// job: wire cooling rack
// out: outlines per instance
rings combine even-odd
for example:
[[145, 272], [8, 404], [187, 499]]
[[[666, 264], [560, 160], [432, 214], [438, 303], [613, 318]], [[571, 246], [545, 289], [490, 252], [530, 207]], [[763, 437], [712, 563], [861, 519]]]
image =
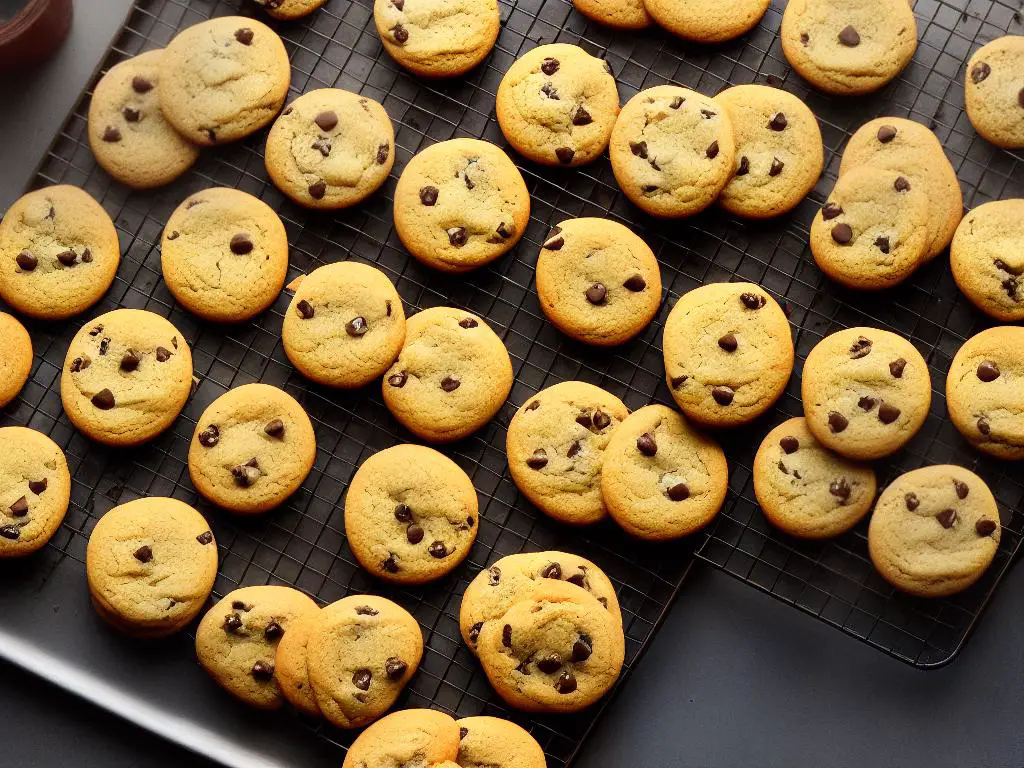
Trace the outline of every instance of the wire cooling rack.
[[[262, 154], [264, 132], [239, 143], [205, 151], [193, 171], [164, 189], [144, 193], [127, 190], [96, 167], [85, 136], [89, 93], [84, 94], [40, 165], [33, 187], [57, 183], [78, 184], [100, 200], [117, 225], [124, 257], [114, 287], [86, 317], [61, 325], [30, 323], [37, 358], [30, 381], [16, 402], [0, 413], [0, 424], [26, 424], [49, 434], [66, 450], [75, 480], [68, 519], [50, 545], [62, 568], [82, 569], [87, 538], [98, 518], [115, 505], [145, 495], [171, 495], [198, 506], [209, 518], [222, 551], [215, 594], [248, 584], [289, 583], [327, 603], [353, 592], [381, 592], [406, 606], [423, 625], [427, 644], [423, 665], [399, 705], [437, 707], [459, 716], [488, 713], [515, 719], [534, 732], [554, 768], [570, 763], [601, 708], [573, 717], [523, 717], [505, 709], [458, 638], [459, 599], [469, 579], [500, 556], [521, 551], [563, 547], [594, 559], [614, 580], [624, 612], [628, 675], [658, 628], [696, 553], [700, 558], [884, 651], [919, 667], [940, 664], [955, 656], [1019, 547], [1024, 530], [1020, 471], [977, 456], [944, 418], [944, 375], [959, 344], [989, 324], [957, 291], [942, 256], [899, 288], [866, 297], [829, 284], [814, 265], [806, 246], [810, 221], [834, 182], [841, 150], [850, 134], [867, 119], [888, 114], [913, 118], [934, 128], [956, 167], [970, 208], [991, 199], [1024, 196], [1024, 156], [997, 149], [976, 137], [962, 110], [962, 64], [979, 45], [1008, 32], [1024, 33], [1016, 0], [917, 0], [920, 45], [909, 69], [876, 96], [842, 100], [817, 93], [788, 69], [777, 38], [783, 4], [776, 0], [759, 26], [739, 41], [711, 48], [687, 44], [657, 29], [629, 34], [607, 30], [576, 14], [567, 0], [501, 0], [502, 32], [489, 60], [466, 77], [451, 82], [417, 81], [384, 54], [373, 26], [371, 0], [333, 0], [302, 22], [277, 25], [293, 64], [292, 95], [328, 85], [359, 92], [383, 103], [396, 127], [396, 165], [382, 191], [352, 210], [331, 214], [309, 212], [291, 203], [267, 181]], [[466, 564], [440, 583], [417, 589], [387, 588], [358, 567], [345, 541], [339, 505], [352, 474], [366, 456], [411, 437], [392, 420], [375, 387], [344, 394], [312, 385], [294, 373], [280, 345], [280, 330], [288, 294], [252, 322], [230, 327], [202, 322], [178, 308], [161, 279], [158, 243], [165, 220], [184, 196], [213, 185], [235, 186], [263, 199], [282, 215], [291, 245], [289, 279], [329, 262], [351, 258], [375, 264], [392, 278], [410, 311], [441, 304], [462, 306], [487, 318], [509, 347], [517, 379], [510, 398], [491, 425], [447, 451], [471, 476], [482, 500], [479, 536]], [[392, 225], [391, 208], [396, 177], [413, 154], [434, 142], [468, 135], [506, 146], [494, 116], [494, 93], [511, 61], [539, 43], [576, 42], [613, 65], [623, 102], [640, 89], [673, 81], [712, 95], [730, 84], [761, 82], [791, 90], [806, 101], [822, 121], [827, 169], [815, 191], [794, 213], [770, 223], [741, 223], [714, 210], [685, 223], [653, 222], [619, 193], [606, 158], [579, 170], [548, 169], [520, 162], [534, 205], [526, 236], [510, 255], [468, 276], [449, 277], [430, 271], [405, 254]], [[703, 283], [735, 279], [758, 282], [782, 300], [796, 331], [797, 371], [780, 405], [756, 425], [720, 436], [730, 461], [730, 493], [715, 525], [687, 542], [658, 545], [631, 543], [609, 524], [578, 532], [555, 525], [519, 497], [507, 471], [503, 433], [516, 408], [544, 386], [579, 378], [613, 391], [631, 408], [671, 400], [663, 380], [660, 334], [674, 298]], [[863, 324], [889, 328], [909, 337], [930, 363], [935, 397], [928, 423], [909, 447], [878, 468], [883, 484], [907, 469], [946, 460], [969, 466], [985, 478], [999, 501], [1005, 531], [996, 561], [981, 583], [957, 598], [923, 601], [896, 594], [870, 567], [863, 527], [834, 541], [804, 544], [769, 529], [754, 500], [750, 471], [755, 447], [773, 424], [800, 412], [799, 373], [809, 348], [833, 330]], [[93, 445], [74, 430], [61, 409], [58, 382], [66, 346], [80, 324], [117, 306], [144, 308], [168, 317], [192, 344], [198, 388], [173, 428], [152, 443], [127, 454]], [[659, 256], [667, 298], [657, 318], [637, 339], [613, 351], [588, 349], [560, 335], [543, 317], [533, 286], [534, 261], [547, 230], [565, 218], [587, 215], [613, 217], [638, 229]], [[284, 387], [303, 403], [316, 427], [318, 450], [313, 473], [282, 509], [256, 519], [232, 517], [205, 504], [190, 484], [185, 457], [197, 417], [227, 388], [258, 380]], [[138, 53], [165, 45], [178, 30], [218, 14], [258, 12], [234, 0], [137, 0], [100, 71]], [[321, 725], [316, 732], [341, 753], [353, 735]]]

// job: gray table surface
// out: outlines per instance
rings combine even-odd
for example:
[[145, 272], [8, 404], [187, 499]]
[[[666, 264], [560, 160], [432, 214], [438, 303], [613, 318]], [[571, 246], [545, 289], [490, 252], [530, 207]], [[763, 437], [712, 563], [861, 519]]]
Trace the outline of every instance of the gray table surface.
[[[580, 762], [581, 768], [650, 768], [784, 766], [897, 766], [1019, 768], [1024, 762], [1024, 645], [1024, 568], [1013, 568], [962, 655], [947, 667], [927, 672], [912, 669], [883, 655], [707, 566], [696, 566], [655, 642], [589, 743]], [[174, 766], [203, 764], [187, 753], [9, 665], [0, 663], [0, 708], [5, 722], [0, 766]], [[79, 0], [71, 38], [55, 59], [34, 75], [0, 79], [3, 108], [0, 115], [0, 207], [5, 209], [27, 183], [35, 164], [87, 80], [129, 4], [129, 0]]]

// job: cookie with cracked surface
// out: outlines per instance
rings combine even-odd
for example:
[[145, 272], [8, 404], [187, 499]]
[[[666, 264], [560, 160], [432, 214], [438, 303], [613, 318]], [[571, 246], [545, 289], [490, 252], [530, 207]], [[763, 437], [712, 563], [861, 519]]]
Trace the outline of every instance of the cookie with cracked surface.
[[724, 453], [716, 442], [694, 430], [680, 414], [666, 406], [650, 405], [631, 413], [613, 433], [605, 452], [605, 462], [601, 477], [602, 494], [611, 517], [630, 534], [642, 539], [658, 541], [673, 539], [698, 531], [713, 519], [724, 502], [728, 484], [728, 468]]
[[964, 437], [977, 448], [999, 458], [1011, 460], [1024, 459], [1024, 329], [1015, 325], [987, 329], [969, 339], [954, 356], [946, 381], [946, 402], [951, 420]]
[[228, 594], [205, 614], [196, 631], [195, 643], [198, 660], [213, 680], [233, 696], [254, 707], [268, 710], [281, 708], [285, 700], [276, 678], [275, 663], [277, 644], [299, 618], [320, 610], [315, 602], [303, 593], [286, 586], [253, 586], [238, 589]]
[[785, 390], [793, 369], [794, 349], [789, 321], [778, 303], [759, 286], [749, 283], [714, 283], [689, 291], [676, 302], [665, 324], [663, 346], [667, 381], [671, 394], [685, 415], [699, 424], [716, 427], [728, 427], [748, 423], [762, 414], [775, 403]]
[[965, 71], [965, 107], [969, 120], [980, 135], [997, 146], [1012, 149], [1024, 148], [1024, 36], [1009, 35], [995, 39], [980, 49], [968, 60]]
[[486, 58], [494, 46], [500, 30], [500, 18], [498, 0], [374, 0], [374, 18], [376, 27], [384, 48], [397, 63], [415, 74], [425, 77], [452, 77], [464, 74], [475, 67]]
[[308, 208], [321, 209], [339, 209], [355, 205], [376, 191], [387, 179], [395, 159], [393, 126], [383, 107], [376, 101], [342, 89], [325, 88], [307, 92], [290, 103], [275, 121], [267, 137], [265, 162], [269, 177], [278, 188], [294, 201]]
[[657, 23], [671, 32], [686, 39], [702, 43], [719, 43], [741, 36], [758, 24], [770, 5], [770, 0], [742, 0], [730, 3], [721, 3], [716, 0], [689, 0], [682, 2], [675, 0], [644, 0], [644, 6]]
[[159, 89], [162, 70], [163, 50], [155, 50], [144, 53], [120, 63], [109, 70], [97, 84], [91, 98], [88, 115], [88, 137], [90, 146], [99, 165], [118, 181], [137, 189], [147, 189], [168, 184], [189, 169], [199, 157], [199, 148], [180, 135], [165, 119], [159, 105]]
[[985, 203], [970, 211], [958, 226], [950, 248], [950, 258], [953, 276], [963, 294], [979, 309], [992, 317], [1005, 322], [1018, 322], [1024, 319], [1024, 199], [1011, 199]]
[[292, 20], [304, 17], [312, 13], [323, 5], [327, 0], [253, 0], [254, 4], [264, 9], [267, 14], [273, 18], [281, 20]]
[[93, 605], [101, 617], [115, 628], [133, 637], [155, 638], [168, 636], [184, 628], [200, 613], [213, 587], [218, 565], [217, 545], [206, 519], [190, 506], [174, 498], [147, 497], [114, 507], [99, 520], [89, 537], [86, 556], [87, 579]]
[[522, 175], [506, 154], [493, 144], [475, 139], [453, 139], [433, 145], [416, 154], [405, 167], [396, 186], [394, 198], [395, 228], [402, 242], [412, 255], [428, 266], [447, 272], [463, 272], [477, 268], [498, 258], [509, 251], [524, 234], [530, 215], [530, 197]]
[[503, 342], [484, 320], [468, 312], [450, 307], [435, 307], [421, 311], [408, 319], [406, 341], [398, 358], [386, 373], [382, 384], [383, 400], [396, 419], [417, 436], [430, 442], [447, 443], [467, 437], [493, 418], [507, 398], [514, 380], [511, 360]]
[[66, 514], [70, 499], [71, 479], [64, 453], [49, 437], [35, 430], [22, 427], [2, 427], [0, 431], [0, 443], [5, 447], [0, 456], [0, 559], [26, 556], [42, 548], [51, 538], [60, 526]]
[[359, 728], [375, 720], [391, 707], [417, 669], [423, 653], [423, 637], [419, 624], [404, 608], [387, 599], [371, 595], [352, 595], [329, 605], [320, 612], [307, 644], [307, 661], [308, 673], [319, 708], [327, 720], [340, 728]]
[[807, 356], [802, 375], [802, 397], [807, 427], [816, 439], [827, 448], [853, 460], [871, 460], [890, 455], [907, 443], [924, 424], [931, 404], [931, 381], [926, 361], [909, 341], [891, 332], [869, 327], [856, 327], [831, 334], [818, 343]]
[[953, 465], [935, 465], [908, 472], [900, 476], [882, 492], [873, 512], [868, 533], [869, 554], [878, 572], [894, 586], [908, 593], [924, 597], [942, 597], [962, 591], [979, 579], [991, 563], [998, 548], [1001, 532], [998, 508], [991, 491], [980, 477], [966, 469]]
[[393, 284], [382, 271], [360, 262], [339, 262], [318, 268], [303, 278], [284, 317], [282, 332], [283, 347], [290, 361], [306, 377], [325, 385], [346, 388], [361, 387], [381, 376], [397, 357], [406, 337], [406, 321], [402, 301]]
[[503, 719], [486, 716], [466, 717], [457, 721], [460, 731], [460, 741], [456, 765], [467, 768], [546, 768], [546, 761], [543, 750], [531, 734], [518, 725]]
[[276, 213], [264, 201], [237, 189], [217, 187], [201, 191], [186, 198], [170, 216], [161, 238], [161, 264], [164, 280], [174, 296], [186, 309], [208, 320], [223, 322], [237, 322], [249, 319], [269, 307], [281, 292], [288, 268], [288, 244], [285, 228]]
[[629, 414], [626, 406], [613, 394], [586, 382], [568, 381], [546, 388], [530, 399], [516, 412], [508, 427], [506, 449], [510, 472], [518, 490], [544, 513], [562, 522], [579, 525], [595, 523], [608, 515], [601, 493], [600, 482], [604, 453], [613, 430]]
[[548, 319], [565, 334], [582, 342], [600, 346], [613, 346], [631, 339], [648, 326], [660, 307], [662, 292], [660, 269], [656, 257], [647, 244], [627, 227], [608, 219], [581, 218], [564, 221], [552, 229], [543, 243], [536, 265], [536, 286], [541, 307]]
[[794, 0], [787, 5], [783, 14], [780, 32], [783, 52], [792, 67], [818, 90], [840, 95], [856, 95], [876, 91], [895, 78], [910, 63], [917, 46], [917, 26], [911, 6], [904, 0], [859, 0], [849, 3], [836, 3], [831, 0]]
[[496, 96], [497, 119], [505, 138], [522, 155], [535, 162], [551, 166], [578, 166], [592, 162], [607, 149], [620, 107], [615, 79], [607, 62], [591, 55], [578, 46], [567, 44], [549, 44], [534, 48], [514, 62], [501, 81]]
[[33, 362], [33, 349], [31, 337], [23, 325], [12, 315], [0, 311], [0, 339], [2, 339], [2, 355], [0, 355], [0, 407], [5, 406], [15, 398], [28, 380]]
[[617, 680], [624, 660], [624, 639], [622, 625], [592, 596], [575, 585], [552, 581], [511, 606], [501, 618], [485, 624], [480, 633], [478, 650], [483, 669], [494, 688], [509, 705], [526, 711], [575, 712], [590, 706], [608, 691]]
[[247, 136], [271, 122], [283, 106], [290, 84], [291, 72], [288, 54], [280, 37], [270, 28], [256, 19], [237, 16], [225, 16], [198, 23], [179, 32], [166, 47], [161, 67], [160, 107], [168, 122], [189, 141], [204, 146], [227, 143]]
[[728, 182], [734, 168], [735, 144], [732, 125], [725, 111], [711, 98], [677, 85], [662, 85], [642, 91], [625, 104], [612, 132], [609, 151], [613, 172], [620, 187], [631, 201], [646, 212], [659, 217], [676, 218], [694, 215], [711, 205]]
[[433, 766], [452, 761], [457, 757], [460, 732], [455, 720], [446, 714], [428, 709], [411, 709], [395, 712], [377, 721], [361, 733], [348, 750], [342, 768], [401, 768], [414, 765]]
[[279, 388], [261, 383], [253, 383], [234, 388], [217, 398], [203, 413], [197, 423], [188, 454], [189, 473], [196, 489], [208, 500], [229, 511], [245, 514], [261, 513], [277, 507], [296, 491], [308, 475], [315, 461], [316, 449], [314, 430], [307, 414], [295, 399]]
[[621, 613], [614, 586], [603, 571], [592, 562], [578, 555], [556, 551], [511, 554], [501, 558], [488, 568], [480, 571], [467, 587], [462, 598], [459, 620], [461, 634], [470, 651], [476, 655], [480, 632], [486, 622], [498, 619], [512, 606], [546, 584], [548, 579], [565, 581], [589, 592], [621, 624]]
[[319, 625], [321, 610], [316, 610], [305, 614], [297, 618], [286, 633], [279, 640], [275, 656], [275, 674], [278, 684], [285, 699], [302, 713], [312, 717], [321, 717], [321, 711], [311, 685], [308, 668], [308, 641], [314, 628]]
[[71, 422], [89, 438], [109, 445], [132, 446], [150, 440], [171, 426], [183, 408], [191, 392], [193, 369], [191, 351], [182, 334], [165, 318], [149, 311], [133, 309], [118, 309], [95, 318], [80, 329], [69, 345], [62, 372], [60, 385], [63, 407]]
[[810, 247], [817, 265], [830, 278], [850, 288], [866, 290], [879, 290], [897, 285], [907, 278], [924, 260], [929, 248], [929, 198], [926, 189], [897, 172], [868, 166], [853, 168], [839, 178], [825, 205], [816, 215], [810, 228]]
[[615, 29], [628, 30], [637, 30], [646, 28], [652, 25], [654, 21], [645, 6], [643, 0], [573, 0], [574, 8], [585, 16], [592, 20]]
[[837, 536], [854, 527], [869, 511], [874, 501], [877, 488], [874, 470], [869, 466], [855, 463], [825, 448], [813, 436], [802, 417], [787, 420], [767, 434], [755, 455], [753, 470], [753, 480], [755, 495], [768, 521], [790, 535], [808, 539], [819, 539]]
[[948, 246], [963, 215], [963, 198], [957, 175], [946, 156], [939, 140], [931, 130], [917, 122], [898, 117], [882, 117], [868, 122], [854, 133], [844, 150], [840, 167], [840, 175], [864, 165], [894, 171], [925, 191], [929, 202], [928, 228], [929, 238], [925, 258], [932, 259]]
[[344, 522], [348, 543], [356, 559], [374, 575], [390, 582], [416, 584], [434, 580], [448, 574], [466, 558], [476, 538], [478, 527], [478, 498], [470, 477], [454, 462], [437, 451], [423, 446], [403, 444], [380, 451], [363, 462], [352, 479], [345, 499]]
[[727, 113], [733, 128], [736, 146], [736, 167], [732, 177], [721, 192], [718, 203], [732, 214], [759, 219], [781, 215], [795, 208], [814, 187], [822, 171], [824, 159], [822, 136], [815, 116], [803, 101], [788, 92], [768, 86], [749, 84], [728, 88], [713, 98]]
[[109, 216], [96, 200], [79, 188], [68, 185], [56, 185], [31, 192], [17, 199], [0, 221], [0, 260], [5, 266], [0, 272], [0, 297], [16, 310], [28, 316], [49, 320], [64, 319], [79, 314], [97, 302], [113, 282], [120, 260], [120, 247], [117, 233]]

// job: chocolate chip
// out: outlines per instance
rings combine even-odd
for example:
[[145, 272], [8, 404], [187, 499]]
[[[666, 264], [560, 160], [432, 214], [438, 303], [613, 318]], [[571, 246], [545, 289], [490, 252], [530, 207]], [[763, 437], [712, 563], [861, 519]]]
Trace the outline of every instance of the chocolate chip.
[[248, 28], [240, 28], [235, 31], [234, 36], [238, 42], [246, 46], [251, 45], [254, 35], [253, 29]]
[[581, 634], [575, 642], [573, 646], [572, 657], [574, 662], [581, 662], [586, 660], [592, 655], [593, 645], [592, 639], [587, 634]]
[[208, 448], [214, 447], [219, 441], [219, 428], [215, 425], [211, 424], [199, 434], [198, 439], [201, 445]]
[[28, 485], [31, 492], [36, 495], [40, 495], [45, 492], [48, 486], [48, 481], [46, 477], [37, 481], [29, 481]]
[[580, 441], [574, 441], [568, 449], [566, 454], [567, 458], [573, 458], [579, 453], [582, 448]]
[[722, 385], [713, 387], [712, 392], [712, 397], [720, 406], [727, 406], [731, 404], [734, 398], [734, 390], [728, 386]]
[[809, 43], [809, 36], [806, 32], [800, 33], [800, 40], [803, 46], [807, 46]]
[[165, 362], [171, 358], [172, 354], [169, 350], [159, 345], [155, 350], [155, 357], [158, 362]]
[[504, 222], [501, 222], [496, 229], [496, 231], [500, 238], [507, 239], [514, 237], [514, 231], [512, 227]]
[[690, 495], [690, 491], [688, 487], [685, 483], [680, 482], [670, 486], [667, 490], [667, 495], [670, 500], [678, 502], [686, 500]]
[[368, 324], [364, 317], [358, 316], [349, 321], [345, 326], [347, 334], [352, 337], [360, 337], [364, 335], [368, 332], [369, 328]]
[[320, 152], [323, 157], [327, 157], [330, 155], [332, 148], [331, 142], [324, 138], [318, 138], [312, 143], [311, 148]]
[[536, 665], [540, 671], [546, 674], [551, 674], [559, 670], [562, 666], [562, 661], [560, 655], [556, 653], [551, 653], [536, 662]]
[[467, 329], [476, 328], [479, 324], [475, 318], [467, 317], [460, 320], [459, 324], [462, 328]]
[[977, 84], [987, 79], [991, 72], [991, 67], [987, 62], [981, 61], [974, 65], [971, 71], [970, 76], [973, 83]]
[[77, 357], [72, 360], [68, 370], [72, 373], [76, 373], [89, 367], [91, 363], [90, 359], [87, 357]]
[[716, 158], [719, 153], [719, 144], [717, 140], [715, 140], [708, 146], [705, 152], [707, 158], [712, 159]]
[[572, 123], [576, 126], [582, 126], [590, 124], [594, 120], [590, 114], [583, 106], [579, 106], [572, 117]]
[[475, 645], [478, 640], [480, 632], [483, 626], [483, 621], [474, 623], [470, 629], [469, 634], [469, 639], [471, 643]]
[[827, 221], [837, 217], [843, 213], [843, 210], [840, 206], [833, 202], [827, 202], [822, 209], [822, 214], [823, 220]]
[[706, 119], [710, 119], [718, 114], [713, 111], [706, 109], [700, 109], [702, 116]]
[[571, 576], [566, 579], [568, 582], [582, 588], [587, 588], [586, 573], [586, 566], [580, 566], [580, 573]]
[[94, 406], [102, 410], [111, 410], [115, 405], [115, 399], [113, 394], [109, 389], [105, 388], [95, 394], [91, 399]]
[[678, 110], [682, 106], [685, 101], [685, 98], [681, 96], [675, 96], [669, 106], [672, 110]]
[[0, 526], [0, 537], [2, 537], [11, 540], [17, 540], [20, 536], [20, 528], [16, 525], [9, 525]]
[[66, 250], [56, 255], [56, 257], [59, 263], [66, 267], [71, 267], [77, 262], [77, 254], [72, 250]]
[[215, 130], [212, 128], [208, 128], [199, 130], [204, 130], [210, 142], [215, 142], [217, 138]]
[[859, 33], [852, 26], [848, 25], [838, 34], [838, 39], [841, 44], [848, 47], [857, 47], [861, 42]]
[[632, 154], [643, 159], [648, 159], [648, 146], [646, 141], [640, 141], [638, 142], [630, 142], [629, 146]]
[[589, 303], [596, 305], [603, 303], [606, 297], [607, 290], [603, 284], [599, 283], [595, 283], [587, 289], [585, 293], [587, 299]]
[[756, 310], [765, 306], [767, 299], [762, 295], [747, 292], [740, 295], [740, 300], [747, 309]]
[[206, 531], [195, 538], [200, 544], [205, 545], [212, 543], [213, 539], [213, 535], [211, 531]]
[[420, 200], [423, 205], [432, 206], [436, 204], [440, 190], [436, 186], [427, 185], [420, 189], [419, 194]]
[[546, 75], [550, 76], [557, 72], [560, 66], [559, 60], [554, 58], [549, 57], [544, 59], [541, 65], [541, 71]]
[[976, 533], [980, 536], [990, 536], [997, 528], [996, 522], [990, 519], [982, 518], [977, 521], [975, 525]]
[[441, 380], [440, 386], [443, 391], [447, 393], [453, 392], [455, 390], [461, 385], [461, 381], [457, 378], [449, 375]]
[[561, 229], [558, 227], [554, 227], [549, 234], [547, 239], [543, 244], [543, 248], [549, 250], [560, 250], [564, 245], [564, 238], [561, 234]]
[[846, 478], [842, 478], [831, 481], [829, 488], [830, 494], [839, 498], [845, 503], [850, 497], [852, 490], [851, 486]]
[[611, 424], [611, 417], [599, 409], [594, 412], [592, 417], [593, 427], [599, 431], [603, 430]]
[[104, 142], [113, 143], [120, 142], [122, 138], [122, 135], [119, 129], [113, 126], [106, 126], [102, 135], [102, 139]]
[[247, 612], [251, 610], [253, 606], [245, 603], [239, 600], [232, 601], [232, 608], [236, 610], [246, 611]]
[[749, 163], [749, 159], [745, 156], [741, 156], [739, 160], [739, 166], [735, 174], [737, 176], [744, 176], [748, 174], [750, 169]]
[[390, 153], [390, 144], [386, 142], [379, 145], [376, 154], [376, 161], [378, 165], [384, 165], [388, 160]]
[[405, 10], [404, 9], [405, 0], [391, 0], [391, 4], [399, 11]]
[[501, 572], [500, 567], [496, 566], [492, 566], [489, 570], [488, 582], [489, 586], [497, 586], [500, 582], [501, 576]]
[[355, 608], [356, 615], [364, 615], [373, 616], [378, 615], [379, 611], [367, 605], [359, 606]]
[[560, 97], [556, 87], [550, 82], [545, 82], [539, 91], [548, 98], [554, 100], [560, 100]]
[[593, 422], [592, 417], [587, 413], [585, 412], [576, 417], [575, 422], [588, 429], [589, 429], [593, 426]]
[[738, 342], [734, 333], [727, 333], [718, 339], [718, 346], [726, 352], [735, 352], [738, 346]]
[[416, 523], [412, 523], [407, 527], [406, 532], [407, 539], [410, 544], [418, 544], [424, 539], [424, 531], [422, 527]]
[[141, 75], [135, 75], [132, 80], [132, 87], [135, 92], [141, 94], [147, 93], [149, 91], [153, 88], [153, 83]]
[[828, 424], [832, 433], [841, 433], [846, 429], [849, 423], [847, 418], [840, 413], [832, 410], [828, 415]]
[[935, 515], [936, 519], [942, 526], [942, 528], [950, 529], [957, 519], [957, 514], [955, 510], [951, 508], [948, 508], [941, 511]]
[[128, 349], [120, 361], [120, 370], [127, 372], [132, 372], [137, 369], [141, 361], [140, 355], [134, 349]]
[[559, 563], [553, 562], [545, 566], [541, 571], [542, 578], [555, 579], [557, 580], [562, 578], [562, 569]]
[[397, 24], [391, 30], [394, 41], [400, 45], [404, 45], [408, 41], [409, 33], [407, 29], [401, 24]]
[[382, 569], [389, 573], [396, 574], [400, 571], [400, 569], [392, 552], [381, 564]]
[[320, 113], [314, 118], [314, 122], [323, 132], [327, 132], [335, 128], [338, 122], [338, 116], [334, 111], [328, 110]]
[[769, 171], [769, 177], [775, 177], [779, 175], [785, 167], [785, 163], [777, 158], [773, 158], [772, 164]]
[[630, 291], [635, 292], [643, 291], [647, 285], [643, 277], [639, 274], [634, 274], [623, 283], [623, 287]]
[[795, 452], [799, 449], [799, 441], [796, 437], [790, 436], [786, 436], [780, 440], [779, 445], [786, 454], [791, 454]]
[[983, 382], [991, 382], [1000, 377], [1000, 370], [996, 362], [990, 360], [986, 360], [978, 365], [976, 372], [977, 378]]
[[1018, 102], [1021, 107], [1024, 108], [1024, 88], [1023, 88], [1019, 91], [1018, 96]]
[[167, 239], [170, 240], [174, 240], [178, 238], [180, 234], [179, 232], [175, 230], [176, 231], [172, 231], [167, 234]]
[[402, 660], [396, 657], [389, 657], [385, 663], [385, 672], [387, 677], [391, 680], [399, 680], [404, 676], [408, 668], [408, 664]]
[[368, 690], [371, 684], [372, 674], [370, 670], [365, 668], [360, 668], [355, 671], [352, 676], [352, 682], [355, 687], [363, 691]]
[[511, 647], [512, 643], [512, 629], [511, 625], [505, 624], [503, 628], [502, 635], [502, 643], [504, 647]]
[[555, 684], [555, 687], [558, 692], [562, 694], [569, 694], [577, 690], [577, 681], [572, 672], [567, 670], [560, 675]]
[[883, 424], [890, 424], [897, 420], [901, 414], [901, 410], [895, 406], [885, 402], [884, 402], [879, 406], [878, 417]]
[[254, 245], [250, 237], [247, 233], [241, 232], [232, 236], [229, 245], [231, 251], [237, 255], [244, 255], [250, 253], [253, 249]]
[[327, 185], [324, 180], [320, 180], [308, 186], [308, 193], [313, 199], [320, 200], [325, 196], [327, 189]]
[[298, 302], [296, 306], [296, 311], [300, 318], [305, 319], [309, 319], [313, 317], [315, 313], [313, 306], [306, 300], [304, 299]]
[[842, 245], [849, 244], [853, 237], [853, 232], [851, 226], [845, 223], [839, 223], [832, 228], [831, 235], [835, 242]]
[[392, 303], [389, 299], [385, 301], [386, 309], [386, 316], [389, 317], [392, 315]]
[[1024, 274], [1024, 266], [1017, 268], [1015, 268], [1009, 265], [1001, 259], [995, 259], [993, 263], [996, 268], [1010, 273], [1011, 274], [1017, 276]]
[[857, 340], [852, 344], [849, 350], [849, 355], [851, 359], [860, 359], [870, 354], [873, 342], [869, 339], [863, 336], [859, 336]]
[[892, 376], [896, 378], [902, 378], [907, 362], [904, 358], [899, 358], [889, 363], [889, 369]]
[[466, 229], [463, 227], [453, 227], [446, 231], [451, 245], [455, 247], [462, 247], [467, 243], [468, 237]]
[[225, 620], [222, 626], [224, 630], [230, 633], [237, 633], [242, 628], [243, 624], [242, 620], [238, 613], [232, 613], [225, 616]]
[[230, 470], [237, 485], [241, 487], [250, 487], [262, 476], [255, 458], [244, 464], [237, 465]]
[[874, 398], [869, 396], [863, 396], [858, 400], [858, 405], [863, 411], [870, 412], [874, 408], [878, 401]]
[[406, 384], [407, 380], [407, 373], [404, 371], [400, 371], [388, 377], [388, 384], [393, 387], [400, 388]]
[[883, 125], [879, 127], [877, 134], [877, 138], [879, 142], [885, 144], [891, 142], [897, 134], [897, 130], [894, 126], [888, 125]]
[[908, 191], [912, 188], [909, 182], [905, 177], [901, 176], [895, 180], [894, 185], [894, 189], [898, 192], [903, 192]]
[[982, 435], [987, 436], [991, 433], [991, 427], [989, 421], [984, 417], [980, 417], [977, 421], [977, 429]]
[[912, 492], [908, 492], [910, 493], [905, 494], [905, 502], [906, 506], [909, 511], [914, 511], [920, 506], [920, 501], [916, 494]]
[[284, 635], [284, 628], [276, 621], [272, 621], [264, 628], [264, 637], [271, 642], [278, 640]]
[[959, 499], [966, 499], [969, 494], [969, 486], [962, 480], [955, 479], [953, 482], [956, 493]]
[[108, 338], [102, 338], [99, 347], [99, 355], [106, 355], [109, 347], [110, 339]]
[[27, 515], [28, 511], [27, 497], [23, 496], [9, 506], [10, 513], [15, 517], [23, 517]]
[[575, 150], [567, 147], [559, 147], [554, 151], [559, 162], [566, 165], [571, 163], [575, 155]]
[[141, 117], [141, 113], [139, 110], [129, 106], [122, 107], [122, 115], [126, 121], [131, 123], [138, 122]]
[[31, 253], [27, 251], [21, 251], [16, 257], [16, 262], [19, 268], [26, 272], [34, 271], [38, 264], [38, 259]]
[[399, 503], [394, 507], [394, 517], [400, 522], [407, 523], [412, 521], [413, 517], [412, 510], [407, 504]]
[[647, 432], [638, 437], [636, 441], [636, 445], [639, 452], [645, 456], [651, 457], [657, 454], [657, 445], [654, 437], [651, 433]]
[[283, 436], [285, 432], [285, 426], [283, 420], [279, 418], [275, 418], [267, 423], [264, 428], [264, 432], [269, 436], [278, 438]]
[[777, 112], [768, 123], [768, 127], [775, 131], [782, 131], [787, 127], [788, 123], [785, 113]]
[[542, 448], [538, 448], [533, 453], [526, 461], [526, 463], [531, 469], [538, 470], [547, 465], [548, 461], [546, 451]]
[[642, 191], [646, 194], [651, 194], [658, 191], [659, 187], [656, 185], [645, 185], [642, 187]]

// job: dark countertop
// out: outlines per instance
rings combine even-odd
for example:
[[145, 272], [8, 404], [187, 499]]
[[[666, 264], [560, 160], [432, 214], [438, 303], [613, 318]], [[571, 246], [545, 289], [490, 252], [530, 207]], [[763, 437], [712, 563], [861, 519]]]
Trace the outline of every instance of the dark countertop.
[[[1017, 719], [1024, 702], [1024, 569], [1012, 569], [963, 653], [949, 666], [929, 672], [914, 670], [700, 563], [692, 572], [657, 639], [583, 753], [580, 768], [779, 766], [899, 766], [1015, 768], [1024, 764], [1024, 730]], [[0, 663], [0, 707], [7, 719], [1, 765], [150, 766], [199, 765], [190, 754], [12, 666]], [[0, 116], [0, 204], [4, 209], [19, 194], [39, 157], [97, 63], [130, 0], [79, 0], [73, 34], [56, 59], [34, 76], [0, 79], [5, 108]]]

